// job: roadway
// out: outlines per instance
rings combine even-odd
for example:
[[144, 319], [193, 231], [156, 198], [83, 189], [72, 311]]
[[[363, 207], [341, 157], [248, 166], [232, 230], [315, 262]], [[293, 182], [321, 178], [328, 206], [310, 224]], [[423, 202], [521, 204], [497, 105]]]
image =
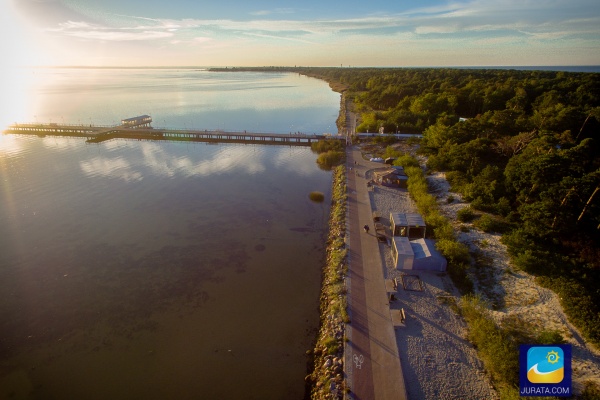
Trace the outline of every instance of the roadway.
[[[359, 150], [350, 145], [347, 149], [347, 166], [348, 216], [347, 229], [349, 237], [348, 302], [348, 309], [351, 322], [347, 325], [346, 334], [348, 341], [345, 348], [345, 364], [346, 378], [351, 391], [346, 397], [350, 399], [375, 400], [406, 400], [407, 396], [394, 328], [391, 317], [384, 277], [384, 266], [373, 224], [372, 211], [365, 175], [366, 170], [382, 165], [363, 160]], [[363, 232], [362, 227], [368, 223], [371, 229], [369, 233]], [[360, 165], [354, 165], [355, 160]]]

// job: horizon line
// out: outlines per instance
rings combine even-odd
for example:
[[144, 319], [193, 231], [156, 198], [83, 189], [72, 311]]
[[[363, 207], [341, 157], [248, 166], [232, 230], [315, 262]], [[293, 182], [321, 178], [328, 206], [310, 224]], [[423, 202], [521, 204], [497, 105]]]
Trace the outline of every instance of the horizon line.
[[54, 68], [77, 69], [173, 69], [178, 68], [187, 69], [202, 68], [200, 69], [217, 68], [312, 68], [328, 68], [351, 69], [378, 68], [382, 69], [425, 68], [448, 68], [452, 69], [471, 68], [509, 68], [513, 67], [524, 68], [545, 67], [543, 68], [556, 67], [600, 67], [600, 64], [516, 64], [506, 65], [451, 65], [447, 66], [441, 65], [394, 66], [380, 66], [374, 65], [354, 66], [350, 65], [344, 66], [327, 66], [305, 65], [251, 65], [242, 66], [240, 65], [159, 65], [148, 66], [138, 65], [134, 66], [118, 65], [27, 65], [16, 66], [19, 68]]

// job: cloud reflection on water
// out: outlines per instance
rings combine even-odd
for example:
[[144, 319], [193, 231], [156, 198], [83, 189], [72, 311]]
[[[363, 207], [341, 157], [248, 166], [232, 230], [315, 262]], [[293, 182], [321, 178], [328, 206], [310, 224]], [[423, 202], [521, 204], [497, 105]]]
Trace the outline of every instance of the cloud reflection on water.
[[186, 176], [205, 176], [218, 174], [228, 172], [235, 169], [248, 174], [253, 174], [265, 171], [264, 152], [258, 152], [249, 157], [247, 148], [243, 147], [231, 146], [217, 147], [211, 157], [207, 159], [193, 159], [192, 155], [186, 156], [179, 156], [169, 153], [168, 149], [157, 143], [143, 143], [140, 145], [143, 155], [145, 164], [149, 166], [155, 174], [159, 175], [172, 176], [179, 174]]
[[[104, 156], [97, 156], [87, 160], [80, 161], [80, 169], [88, 176], [101, 176], [117, 178], [128, 182], [142, 180], [145, 174], [150, 173], [155, 176], [173, 177], [178, 176], [205, 176], [226, 173], [232, 170], [247, 174], [254, 174], [266, 171], [264, 151], [256, 151], [249, 157], [248, 149], [244, 147], [228, 146], [216, 148], [209, 158], [202, 158], [207, 153], [203, 151], [196, 154], [182, 155], [170, 149], [163, 143], [153, 143], [145, 142], [140, 144], [141, 158], [129, 161], [121, 156], [110, 157]], [[119, 146], [109, 145], [111, 151], [119, 151]], [[66, 148], [58, 146], [52, 148], [60, 150]]]
[[[254, 175], [266, 171], [270, 165], [279, 170], [283, 170], [296, 175], [305, 177], [315, 174], [314, 155], [307, 153], [309, 149], [296, 147], [229, 145], [210, 145], [198, 143], [146, 142], [135, 142], [123, 140], [111, 140], [101, 144], [101, 146], [85, 144], [83, 140], [70, 138], [48, 137], [42, 139], [43, 146], [47, 149], [57, 151], [70, 151], [82, 146], [89, 146], [90, 150], [96, 149], [99, 151], [86, 151], [87, 158], [78, 160], [80, 170], [88, 177], [98, 176], [115, 178], [128, 182], [140, 181], [147, 175], [170, 177], [182, 176], [186, 177], [215, 175], [233, 172], [248, 175]], [[18, 149], [18, 140], [11, 140], [11, 135], [3, 136], [0, 150], [8, 150], [15, 145]]]
[[134, 181], [139, 181], [143, 179], [142, 173], [135, 170], [129, 162], [121, 157], [114, 158], [110, 158], [98, 156], [88, 160], [80, 162], [80, 168], [85, 175], [89, 177], [100, 176], [111, 177], [121, 179], [127, 182]]

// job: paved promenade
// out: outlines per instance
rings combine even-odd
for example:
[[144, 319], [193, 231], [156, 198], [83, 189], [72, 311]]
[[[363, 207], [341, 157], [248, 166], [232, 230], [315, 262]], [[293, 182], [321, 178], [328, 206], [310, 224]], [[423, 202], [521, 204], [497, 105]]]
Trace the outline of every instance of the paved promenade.
[[[345, 354], [345, 366], [350, 389], [349, 399], [372, 400], [402, 400], [407, 399], [403, 373], [399, 356], [394, 328], [392, 323], [383, 272], [383, 262], [375, 234], [373, 223], [371, 206], [364, 171], [383, 165], [363, 160], [358, 150], [348, 146], [347, 155], [348, 195], [348, 217], [347, 227], [349, 235], [349, 279], [348, 307], [351, 322], [347, 327], [347, 339]], [[371, 228], [369, 233], [364, 233], [362, 228], [367, 223]]]

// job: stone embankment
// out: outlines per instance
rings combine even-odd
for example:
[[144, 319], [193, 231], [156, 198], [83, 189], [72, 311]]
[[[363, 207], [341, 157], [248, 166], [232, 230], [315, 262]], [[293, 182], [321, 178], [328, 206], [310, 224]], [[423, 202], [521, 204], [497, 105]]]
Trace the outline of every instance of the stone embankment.
[[344, 166], [339, 166], [334, 170], [332, 202], [329, 223], [329, 231], [326, 254], [326, 262], [323, 272], [323, 280], [320, 299], [320, 311], [321, 319], [319, 332], [314, 349], [307, 352], [313, 359], [313, 371], [305, 378], [311, 399], [341, 399], [345, 390], [345, 385], [343, 369], [343, 355], [345, 331], [345, 323], [349, 321], [346, 309], [346, 293], [344, 279], [347, 270], [345, 241], [346, 231], [346, 175]]

